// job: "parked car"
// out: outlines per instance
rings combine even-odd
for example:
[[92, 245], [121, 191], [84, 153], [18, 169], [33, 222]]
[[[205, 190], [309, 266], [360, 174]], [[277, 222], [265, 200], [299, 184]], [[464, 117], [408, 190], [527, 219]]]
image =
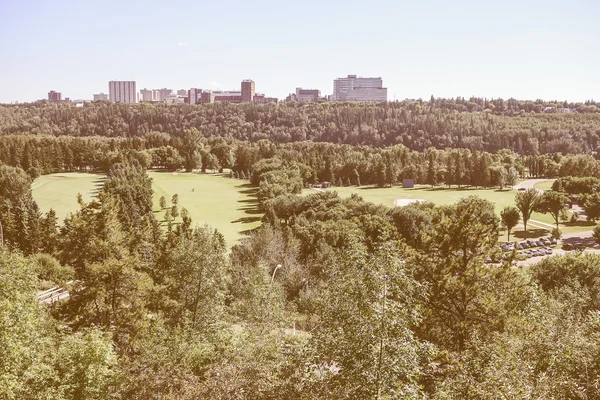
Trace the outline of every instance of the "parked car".
[[551, 245], [551, 241], [549, 239], [545, 238], [544, 239], [540, 239], [543, 243], [543, 244], [547, 246]]
[[544, 243], [541, 241], [537, 241], [536, 244], [536, 246], [540, 247], [544, 246]]
[[527, 249], [531, 246], [525, 241], [519, 244], [521, 245], [523, 249]]
[[553, 237], [552, 238], [551, 236], [550, 241], [552, 245], [556, 245], [557, 243], [557, 239]]

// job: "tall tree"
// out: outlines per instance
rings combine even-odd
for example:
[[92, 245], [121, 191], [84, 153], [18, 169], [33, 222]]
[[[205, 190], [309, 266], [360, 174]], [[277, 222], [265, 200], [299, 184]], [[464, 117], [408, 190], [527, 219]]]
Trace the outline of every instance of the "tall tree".
[[559, 225], [559, 219], [561, 214], [565, 212], [565, 207], [568, 202], [568, 199], [563, 193], [551, 191], [547, 191], [542, 194], [538, 202], [535, 210], [542, 213], [549, 213], [555, 221], [557, 229]]
[[536, 208], [540, 198], [541, 197], [537, 190], [533, 188], [530, 188], [525, 191], [521, 191], [517, 192], [515, 199], [515, 203], [517, 208], [521, 213], [524, 227], [524, 231], [527, 232], [527, 223], [530, 218], [532, 213]]
[[506, 206], [501, 212], [501, 217], [502, 225], [507, 228], [507, 235], [508, 233], [507, 241], [510, 241], [510, 235], [511, 231], [518, 223], [520, 219], [520, 214], [519, 210], [515, 207], [511, 206]]

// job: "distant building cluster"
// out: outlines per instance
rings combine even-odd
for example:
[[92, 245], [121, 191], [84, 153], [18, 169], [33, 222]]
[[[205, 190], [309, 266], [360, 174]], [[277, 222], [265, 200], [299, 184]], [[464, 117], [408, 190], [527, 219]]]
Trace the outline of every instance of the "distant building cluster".
[[[179, 104], [244, 103], [254, 103], [258, 104], [277, 103], [279, 99], [256, 92], [256, 86], [254, 81], [250, 79], [241, 81], [240, 90], [205, 90], [200, 88], [182, 89], [176, 91], [167, 88], [157, 89], [149, 89], [145, 88], [137, 91], [136, 81], [109, 81], [109, 94], [102, 93], [93, 94], [93, 101], [105, 101], [127, 103], [156, 103]], [[286, 97], [285, 101], [309, 102], [328, 101], [381, 102], [387, 101], [387, 88], [383, 87], [382, 77], [358, 77], [354, 75], [349, 75], [344, 78], [338, 78], [333, 81], [333, 95], [322, 96], [320, 89], [306, 89], [299, 87], [292, 93]], [[62, 93], [53, 90], [48, 93], [48, 102], [71, 102], [69, 98], [62, 99]], [[79, 100], [74, 103], [84, 103], [84, 100]]]

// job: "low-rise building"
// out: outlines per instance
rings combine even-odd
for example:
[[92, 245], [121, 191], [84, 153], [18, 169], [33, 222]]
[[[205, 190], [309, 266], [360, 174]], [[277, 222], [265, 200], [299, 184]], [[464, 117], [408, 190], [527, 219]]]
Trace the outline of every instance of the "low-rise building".
[[307, 102], [313, 101], [317, 101], [321, 98], [321, 94], [320, 90], [316, 89], [308, 89], [296, 88], [296, 92], [295, 95], [296, 101], [302, 102], [309, 101]]
[[93, 101], [109, 101], [109, 96], [108, 94], [100, 93], [98, 94], [93, 94]]

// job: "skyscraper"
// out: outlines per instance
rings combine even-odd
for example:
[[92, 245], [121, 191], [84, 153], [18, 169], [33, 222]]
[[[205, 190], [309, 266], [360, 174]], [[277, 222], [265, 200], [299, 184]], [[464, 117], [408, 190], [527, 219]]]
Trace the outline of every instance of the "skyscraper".
[[201, 103], [201, 99], [202, 89], [196, 88], [191, 88], [188, 92], [188, 103], [190, 104], [194, 104]]
[[333, 87], [333, 100], [338, 101], [376, 102], [387, 101], [387, 88], [382, 88], [382, 78], [366, 78], [358, 77], [355, 75], [348, 75], [347, 78], [339, 78], [334, 80]]
[[48, 92], [48, 100], [52, 102], [57, 102], [62, 100], [62, 93], [51, 90], [52, 91]]
[[243, 80], [241, 84], [241, 101], [244, 102], [252, 102], [254, 98], [255, 92], [255, 82], [251, 80], [247, 79], [249, 80]]
[[112, 102], [133, 103], [137, 103], [136, 81], [109, 81], [109, 93], [110, 101]]

